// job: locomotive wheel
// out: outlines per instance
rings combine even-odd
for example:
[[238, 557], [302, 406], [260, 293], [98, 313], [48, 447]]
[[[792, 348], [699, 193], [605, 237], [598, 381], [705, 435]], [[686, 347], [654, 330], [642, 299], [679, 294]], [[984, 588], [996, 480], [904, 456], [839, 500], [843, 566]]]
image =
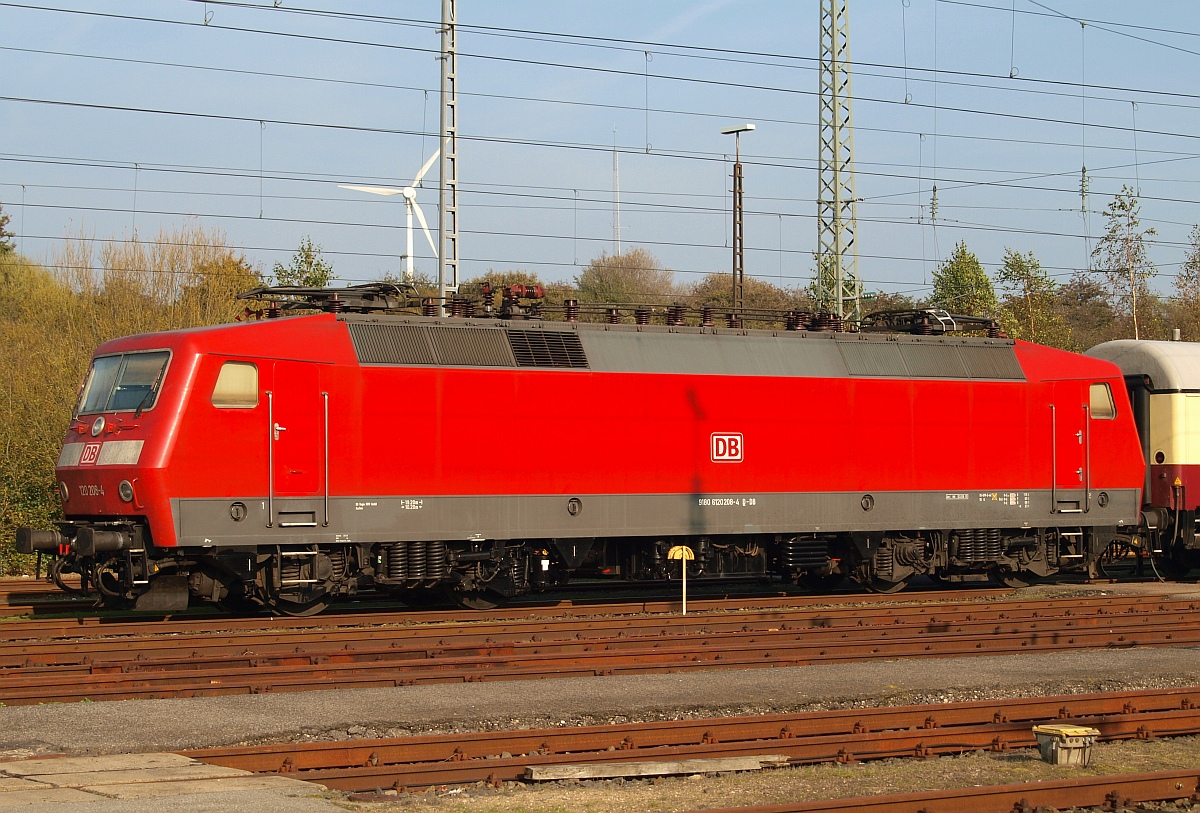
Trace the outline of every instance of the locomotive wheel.
[[827, 593], [838, 587], [846, 577], [842, 574], [836, 572], [831, 574], [803, 574], [796, 579], [796, 584], [801, 587], [814, 593]]
[[1200, 565], [1200, 556], [1197, 551], [1184, 549], [1177, 546], [1156, 555], [1150, 554], [1150, 564], [1154, 565], [1150, 570], [1150, 575], [1158, 575], [1163, 578], [1176, 580], [1183, 579], [1194, 568]]
[[899, 581], [887, 581], [873, 575], [864, 585], [869, 591], [884, 594], [896, 593], [902, 590], [909, 584], [911, 577], [905, 578]]
[[1028, 587], [1037, 582], [1037, 575], [1026, 571], [1016, 571], [1006, 568], [995, 567], [989, 571], [989, 575], [994, 581], [1003, 586], [1016, 589]]

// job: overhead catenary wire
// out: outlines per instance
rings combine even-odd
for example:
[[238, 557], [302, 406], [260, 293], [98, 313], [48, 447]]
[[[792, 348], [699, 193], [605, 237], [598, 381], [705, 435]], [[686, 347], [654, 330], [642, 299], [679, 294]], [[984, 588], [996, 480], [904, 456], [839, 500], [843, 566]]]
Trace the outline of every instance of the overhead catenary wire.
[[[962, 174], [957, 178], [953, 178], [949, 179], [949, 183], [944, 183], [940, 186], [943, 193], [948, 190], [954, 188], [954, 184], [957, 182], [963, 183], [964, 187], [981, 187], [985, 186], [1006, 187], [1014, 189], [1023, 189], [1034, 191], [1043, 192], [1054, 195], [1061, 194], [1068, 190], [1057, 188], [1055, 184], [1021, 183], [1016, 183], [1002, 179], [986, 179], [983, 181], [966, 177]], [[239, 3], [233, 2], [215, 3], [214, 1], [213, 6], [222, 6], [230, 8], [236, 7], [271, 13], [269, 9], [249, 3]], [[791, 169], [803, 169], [804, 167], [794, 163], [779, 162], [767, 160], [759, 163], [760, 166], [777, 167], [781, 167]], [[883, 178], [896, 178], [911, 177], [911, 173], [899, 172], [888, 173], [886, 172], [879, 172], [876, 177]], [[524, 142], [518, 139], [514, 140], [497, 139], [497, 143], [518, 143], [534, 147], [542, 147], [547, 145], [536, 142]], [[900, 196], [889, 193], [881, 196], [872, 196], [871, 201], [880, 205], [887, 205], [887, 198], [895, 198]], [[589, 145], [564, 144], [555, 146], [562, 149], [588, 149]], [[1135, 145], [1135, 156], [1133, 166], [1135, 174], [1140, 180], [1140, 165], [1138, 159], [1137, 149]], [[1132, 133], [1135, 144], [1138, 137], [1136, 117], [1131, 128], [1123, 128]], [[969, 167], [964, 169], [964, 173], [979, 173], [985, 171], [985, 167]], [[1065, 174], [1051, 173], [1047, 173], [1040, 176], [1043, 178], [1066, 178]], [[942, 203], [942, 212], [955, 211], [957, 207], [948, 203]], [[264, 176], [261, 157], [260, 156], [258, 171], [258, 178], [260, 182]], [[673, 155], [668, 151], [656, 152], [659, 157], [680, 157], [680, 155]], [[434, 25], [433, 21], [408, 21], [415, 25]], [[493, 34], [496, 36], [511, 36], [513, 32], [507, 32], [503, 30], [498, 30]], [[1170, 196], [1147, 197], [1147, 200], [1172, 200]], [[647, 131], [648, 129], [648, 118], [651, 111], [648, 104], [643, 105], [645, 115], [647, 118]], [[657, 80], [658, 76], [650, 76], [648, 70], [644, 72], [645, 80], [648, 84], [650, 78]], [[1126, 149], [1115, 145], [1103, 145], [1103, 148], [1113, 150]], [[625, 45], [614, 41], [613, 47], [621, 47], [627, 50], [634, 50]], [[142, 168], [134, 167], [134, 176], [145, 171], [143, 164]], [[562, 100], [557, 103], [573, 103], [592, 104], [585, 102], [579, 102], [572, 100]], [[906, 56], [904, 67], [905, 79], [907, 79], [908, 68]], [[952, 137], [948, 134], [938, 132], [938, 138], [947, 138]], [[8, 6], [28, 7], [28, 4], [3, 4]], [[429, 135], [424, 132], [425, 128], [421, 128], [420, 137], [425, 138]], [[322, 12], [322, 10], [309, 9], [305, 12], [311, 12], [315, 13]], [[779, 215], [782, 223], [782, 217], [792, 217], [791, 212], [784, 215]], [[930, 81], [926, 79], [917, 77], [913, 81]], [[979, 138], [979, 136], [963, 135], [967, 138]], [[1153, 153], [1153, 149], [1148, 149], [1145, 151], [1148, 155]], [[703, 115], [721, 115], [710, 113], [697, 113]], [[1085, 82], [1080, 81], [1079, 85], [1088, 87]], [[1049, 211], [1049, 207], [1037, 207], [1043, 210]], [[694, 157], [700, 154], [692, 153], [687, 157]], [[338, 15], [350, 19], [352, 15]], [[918, 73], [922, 70], [914, 67], [914, 72]], [[954, 72], [946, 71], [946, 75], [954, 75]], [[911, 191], [900, 195], [911, 195]], [[642, 48], [643, 53], [649, 53], [646, 49]], [[1148, 132], [1147, 135], [1157, 135], [1152, 132]], [[886, 132], [886, 129], [881, 128], [880, 132]], [[144, 190], [140, 191], [143, 195], [147, 194]], [[1080, 118], [1086, 121], [1086, 115]], [[920, 172], [918, 172], [918, 186], [919, 188], [919, 178]], [[983, 114], [990, 115], [990, 114], [983, 110]], [[1055, 93], [1061, 94], [1061, 91], [1056, 90]], [[918, 188], [918, 199], [920, 195], [920, 189]], [[754, 52], [743, 52], [748, 55]], [[637, 203], [631, 203], [632, 206], [637, 206]], [[535, 60], [536, 64], [544, 64]], [[937, 109], [935, 105], [935, 115], [937, 115]], [[1031, 235], [1038, 232], [1030, 231]], [[1010, 63], [1013, 61], [1010, 53]], [[263, 119], [255, 118], [257, 122]], [[604, 149], [610, 149], [606, 144]], [[299, 222], [304, 222], [303, 219], [298, 219]], [[584, 66], [585, 70], [591, 66]], [[741, 56], [737, 56], [736, 59], [741, 59]], [[684, 80], [690, 79], [690, 77], [685, 77]], [[552, 32], [547, 36], [553, 36]], [[1065, 87], [1061, 83], [1059, 87]], [[184, 191], [178, 194], [186, 194]], [[1028, 207], [1032, 210], [1036, 207]], [[781, 57], [787, 55], [776, 55]], [[949, 84], [949, 82], [945, 82], [942, 84]], [[263, 198], [260, 193], [260, 200]], [[568, 35], [563, 35], [565, 39]], [[935, 76], [940, 76], [940, 74], [935, 74]], [[479, 205], [488, 205], [486, 204], [476, 204]], [[138, 208], [135, 205], [134, 210]], [[268, 195], [267, 199], [271, 199]], [[1035, 143], [1031, 141], [1028, 143]], [[1032, 175], [1035, 173], [1028, 173]]]

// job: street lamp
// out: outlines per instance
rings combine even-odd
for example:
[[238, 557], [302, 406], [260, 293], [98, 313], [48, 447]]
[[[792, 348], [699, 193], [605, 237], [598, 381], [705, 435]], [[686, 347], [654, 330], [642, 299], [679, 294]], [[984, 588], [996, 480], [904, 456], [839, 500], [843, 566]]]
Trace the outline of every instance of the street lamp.
[[735, 311], [739, 314], [744, 313], [744, 250], [742, 165], [740, 161], [740, 135], [745, 132], [753, 131], [756, 127], [752, 122], [721, 129], [721, 135], [735, 135], [735, 159], [733, 181], [733, 299]]

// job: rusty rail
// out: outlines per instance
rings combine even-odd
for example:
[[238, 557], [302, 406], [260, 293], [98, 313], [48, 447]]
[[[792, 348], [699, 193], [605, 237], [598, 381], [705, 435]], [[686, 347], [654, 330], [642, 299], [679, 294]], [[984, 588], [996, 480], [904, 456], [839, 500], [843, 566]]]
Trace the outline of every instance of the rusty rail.
[[790, 764], [841, 763], [908, 756], [924, 758], [976, 750], [1001, 751], [1035, 746], [1032, 725], [1065, 720], [1098, 728], [1102, 740], [1143, 739], [1200, 733], [1200, 686], [1178, 689], [965, 702], [961, 703], [701, 719], [634, 724], [546, 729], [195, 750], [181, 753], [209, 763], [262, 773], [281, 773], [347, 791], [517, 780], [529, 766], [702, 759], [769, 754], [787, 754]]
[[24, 641], [0, 646], [0, 702], [15, 704], [88, 698], [94, 700], [293, 691], [337, 687], [374, 687], [429, 683], [679, 671], [684, 669], [743, 668], [849, 662], [881, 657], [950, 657], [1137, 646], [1192, 646], [1200, 643], [1200, 603], [1146, 597], [1090, 599], [978, 606], [882, 607], [874, 618], [861, 608], [834, 610], [828, 608], [709, 613], [682, 618], [657, 616], [543, 619], [517, 622], [279, 631], [270, 634], [132, 637], [39, 643]]
[[977, 813], [1030, 813], [1043, 808], [1057, 809], [1093, 807], [1111, 811], [1123, 810], [1135, 803], [1185, 799], [1200, 803], [1200, 770], [1191, 770], [1118, 775], [1054, 781], [956, 789], [915, 793], [839, 799], [778, 805], [713, 809], [705, 809], [704, 813], [962, 813], [965, 809]]

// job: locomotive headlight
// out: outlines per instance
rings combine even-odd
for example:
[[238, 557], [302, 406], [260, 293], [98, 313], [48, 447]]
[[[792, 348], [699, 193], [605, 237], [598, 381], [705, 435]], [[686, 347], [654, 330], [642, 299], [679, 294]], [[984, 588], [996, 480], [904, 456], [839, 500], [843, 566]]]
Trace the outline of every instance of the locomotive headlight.
[[118, 490], [119, 497], [126, 502], [132, 502], [134, 495], [133, 485], [127, 480], [123, 480], [119, 483]]
[[90, 430], [93, 437], [99, 436], [105, 426], [105, 418], [102, 416], [98, 416], [93, 423]]
[[67, 485], [64, 481], [60, 481], [58, 485], [59, 494], [62, 502], [65, 503], [69, 500], [70, 493]]

